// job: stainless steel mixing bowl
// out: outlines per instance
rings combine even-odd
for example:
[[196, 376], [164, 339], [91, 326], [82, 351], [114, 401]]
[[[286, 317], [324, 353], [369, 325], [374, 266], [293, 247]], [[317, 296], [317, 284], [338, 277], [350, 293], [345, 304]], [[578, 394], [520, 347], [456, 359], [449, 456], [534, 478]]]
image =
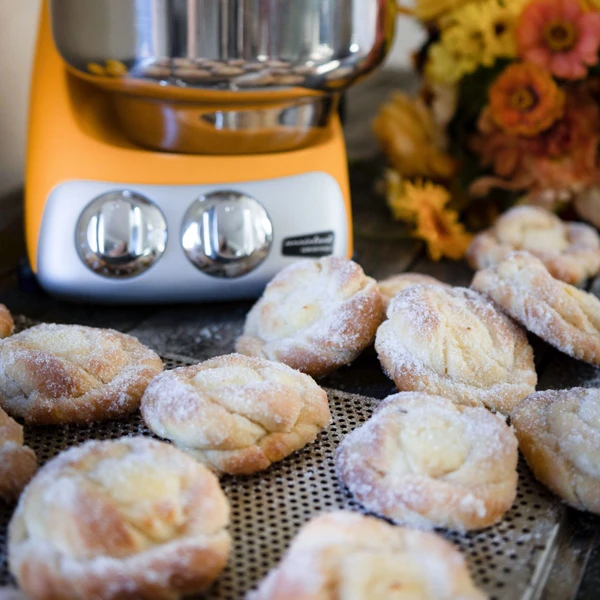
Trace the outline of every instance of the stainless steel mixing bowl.
[[388, 50], [394, 30], [395, 0], [50, 0], [51, 22], [56, 47], [71, 71], [115, 92], [115, 106], [124, 129], [134, 141], [152, 148], [182, 152], [217, 153], [282, 151], [313, 143], [334, 113], [338, 94], [379, 65]]

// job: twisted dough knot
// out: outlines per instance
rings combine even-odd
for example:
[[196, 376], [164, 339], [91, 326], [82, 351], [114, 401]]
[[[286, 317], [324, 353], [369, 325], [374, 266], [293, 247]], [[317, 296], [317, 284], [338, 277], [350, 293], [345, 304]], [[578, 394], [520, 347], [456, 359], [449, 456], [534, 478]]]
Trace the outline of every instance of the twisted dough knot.
[[37, 468], [37, 462], [35, 454], [29, 447], [23, 445], [24, 441], [23, 428], [0, 408], [0, 497], [11, 500], [16, 497], [30, 480]]
[[42, 324], [23, 331], [0, 342], [0, 405], [10, 414], [23, 418], [26, 423], [45, 424], [79, 423], [119, 417], [137, 410], [142, 395], [149, 381], [163, 369], [162, 360], [133, 337], [111, 330], [72, 325]]
[[229, 506], [215, 476], [195, 460], [172, 446], [146, 438], [122, 438], [116, 441], [90, 442], [64, 452], [45, 466], [31, 482], [21, 498], [9, 529], [9, 554], [11, 570], [22, 588], [34, 598], [118, 598], [126, 591], [137, 598], [177, 598], [183, 593], [199, 591], [208, 585], [225, 565], [231, 541], [226, 530], [229, 519]]
[[388, 318], [378, 329], [375, 345], [381, 364], [400, 390], [413, 391], [424, 391], [445, 396], [459, 403], [471, 405], [483, 405], [507, 414], [520, 399], [534, 391], [537, 379], [533, 361], [533, 352], [523, 331], [483, 296], [465, 288], [448, 288], [418, 285], [407, 289], [393, 298], [387, 312]]
[[476, 588], [470, 578], [464, 559], [451, 543], [436, 534], [392, 526], [377, 519], [346, 511], [338, 511], [316, 517], [303, 526], [277, 568], [270, 573], [255, 592], [248, 595], [248, 600], [282, 600], [299, 597], [305, 600], [400, 600], [406, 598], [435, 598], [441, 600], [482, 600], [486, 597]]
[[600, 300], [595, 296], [563, 282], [553, 278], [540, 260], [528, 252], [514, 252], [496, 267], [477, 272], [471, 286], [489, 297], [526, 328], [563, 352], [573, 357], [600, 366]]
[[197, 365], [179, 368], [162, 374], [151, 383], [142, 399], [142, 414], [146, 423], [157, 435], [171, 440], [216, 471], [237, 474], [247, 474], [262, 470], [314, 440], [318, 432], [329, 424], [330, 416], [327, 395], [310, 377], [282, 364], [263, 359], [234, 354], [214, 358]]
[[282, 362], [314, 377], [324, 375], [353, 360], [372, 342], [377, 328], [383, 318], [383, 302], [375, 280], [366, 276], [360, 266], [349, 260], [338, 257], [327, 257], [319, 261], [302, 260], [283, 269], [267, 286], [263, 295], [248, 313], [243, 334], [236, 342], [236, 351], [246, 355], [261, 357]]
[[536, 478], [571, 505], [579, 509], [600, 514], [600, 467], [597, 456], [600, 445], [600, 389], [573, 388], [568, 390], [552, 390], [534, 393], [520, 403], [510, 416], [522, 451]]
[[473, 240], [467, 252], [467, 260], [475, 270], [496, 266], [510, 254], [515, 251], [527, 251], [538, 257], [553, 276], [571, 284], [576, 284], [600, 272], [600, 238], [594, 228], [582, 223], [570, 223], [564, 222], [551, 212], [539, 207], [529, 206], [519, 206], [504, 213], [491, 228], [476, 236]]
[[482, 408], [456, 405], [446, 398], [416, 393], [401, 393], [389, 397], [380, 405], [371, 419], [347, 436], [338, 448], [336, 466], [340, 479], [367, 509], [398, 522], [422, 528], [446, 527], [462, 531], [487, 527], [498, 521], [511, 506], [516, 495], [517, 475], [517, 440], [502, 418]]

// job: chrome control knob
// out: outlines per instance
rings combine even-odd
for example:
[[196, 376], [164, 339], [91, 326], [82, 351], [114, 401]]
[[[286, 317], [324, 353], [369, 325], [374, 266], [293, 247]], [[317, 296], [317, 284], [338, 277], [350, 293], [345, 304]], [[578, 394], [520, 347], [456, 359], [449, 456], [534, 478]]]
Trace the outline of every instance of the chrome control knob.
[[254, 270], [267, 256], [271, 248], [273, 237], [272, 223], [266, 211], [260, 203], [251, 197], [232, 191], [218, 191], [201, 196], [189, 209], [185, 215], [182, 230], [182, 245], [188, 259], [201, 271], [212, 276], [224, 278], [233, 278], [241, 276]]
[[97, 274], [112, 278], [125, 278], [137, 275], [145, 271], [160, 258], [165, 249], [167, 240], [167, 226], [164, 216], [158, 207], [143, 196], [127, 190], [121, 190], [104, 194], [94, 199], [83, 211], [78, 221], [76, 231], [76, 240], [78, 253], [84, 264]]

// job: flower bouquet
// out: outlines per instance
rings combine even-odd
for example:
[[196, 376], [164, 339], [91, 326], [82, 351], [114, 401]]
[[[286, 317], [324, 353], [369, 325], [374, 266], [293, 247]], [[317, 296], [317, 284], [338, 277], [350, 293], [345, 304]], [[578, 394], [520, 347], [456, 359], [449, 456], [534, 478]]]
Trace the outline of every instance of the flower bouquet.
[[423, 83], [419, 96], [410, 98], [399, 92], [381, 108], [373, 127], [391, 166], [386, 173], [386, 198], [395, 218], [411, 223], [414, 235], [426, 240], [431, 258], [462, 258], [474, 231], [490, 224], [500, 213], [516, 203], [532, 203], [558, 212], [573, 211], [596, 226], [600, 226], [600, 63], [600, 2], [571, 0], [417, 0], [414, 9], [398, 9], [415, 15], [427, 29], [427, 41], [414, 58]]

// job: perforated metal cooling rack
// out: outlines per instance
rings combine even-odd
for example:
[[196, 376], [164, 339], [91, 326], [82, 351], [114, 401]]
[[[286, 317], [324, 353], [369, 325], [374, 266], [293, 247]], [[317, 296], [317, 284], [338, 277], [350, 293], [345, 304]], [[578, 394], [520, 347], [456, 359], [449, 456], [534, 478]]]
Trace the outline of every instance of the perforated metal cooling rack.
[[[334, 470], [334, 452], [343, 437], [369, 418], [378, 401], [370, 398], [329, 390], [328, 394], [332, 413], [332, 423], [312, 444], [261, 473], [247, 477], [223, 477], [221, 483], [231, 503], [232, 516], [230, 529], [234, 543], [228, 567], [201, 600], [242, 600], [247, 591], [253, 588], [279, 560], [300, 526], [316, 513], [343, 508], [361, 511], [360, 507], [336, 478]], [[517, 498], [512, 508], [501, 522], [492, 528], [463, 535], [445, 533], [464, 553], [475, 581], [492, 599], [529, 600], [541, 599], [546, 579], [559, 549], [565, 508], [536, 482], [524, 464], [519, 464], [519, 481]], [[25, 432], [26, 444], [34, 449], [41, 464], [68, 447], [80, 444], [89, 439], [109, 439], [129, 435], [152, 435], [137, 415], [129, 419], [81, 426], [27, 428]], [[12, 583], [7, 567], [6, 546], [6, 530], [14, 506], [0, 503], [0, 585]], [[188, 358], [169, 355], [163, 357], [167, 369], [197, 362]], [[21, 328], [31, 324], [21, 320]]]

